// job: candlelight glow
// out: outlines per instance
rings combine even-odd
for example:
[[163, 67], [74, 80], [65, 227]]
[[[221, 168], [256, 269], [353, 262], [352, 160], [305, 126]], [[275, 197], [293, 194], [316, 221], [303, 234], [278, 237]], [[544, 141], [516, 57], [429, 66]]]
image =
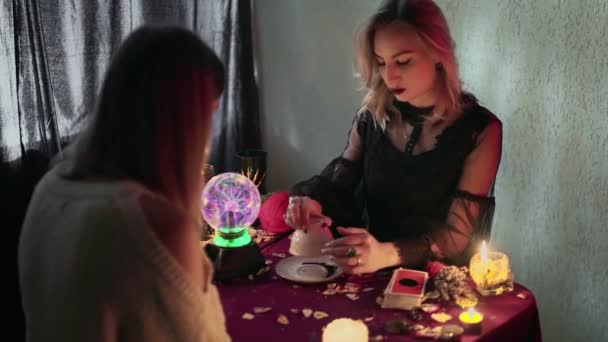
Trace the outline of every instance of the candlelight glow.
[[339, 318], [328, 324], [324, 329], [322, 337], [322, 342], [367, 342], [369, 339], [369, 333], [367, 325], [360, 320], [354, 320], [347, 318]]
[[483, 319], [483, 315], [480, 312], [476, 311], [474, 307], [470, 307], [467, 311], [462, 312], [459, 316], [459, 320], [464, 323], [467, 324], [477, 324], [481, 323]]
[[485, 240], [483, 240], [480, 252], [480, 256], [481, 260], [484, 265], [488, 265], [488, 253], [487, 246]]

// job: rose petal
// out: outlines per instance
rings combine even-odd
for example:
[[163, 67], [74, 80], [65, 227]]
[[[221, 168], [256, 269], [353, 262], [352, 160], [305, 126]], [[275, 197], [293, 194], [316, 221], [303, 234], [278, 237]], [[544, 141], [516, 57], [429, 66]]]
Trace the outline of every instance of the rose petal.
[[313, 312], [313, 310], [312, 309], [304, 308], [306, 309], [302, 309], [302, 313], [306, 318], [310, 317]]
[[289, 310], [291, 311], [290, 312], [294, 314], [297, 314], [301, 312], [301, 310], [297, 308], [293, 308]]
[[313, 317], [317, 319], [321, 319], [325, 318], [329, 316], [327, 313], [320, 311], [316, 311], [313, 313]]
[[242, 315], [242, 319], [251, 320], [255, 317], [253, 314], [246, 312]]
[[370, 287], [366, 288], [365, 288], [361, 291], [364, 292], [369, 292], [374, 290], [374, 288]]
[[369, 322], [371, 321], [376, 317], [372, 316], [370, 317], [368, 317], [364, 318], [364, 322]]
[[442, 312], [440, 313], [435, 313], [431, 315], [431, 318], [436, 321], [440, 323], [444, 323], [452, 319], [452, 316]]
[[357, 294], [351, 293], [347, 293], [345, 296], [354, 301], [359, 299], [359, 296]]
[[284, 325], [288, 325], [289, 324], [289, 320], [288, 319], [285, 315], [281, 314], [277, 317], [277, 322], [280, 324]]
[[272, 310], [272, 308], [270, 307], [254, 307], [253, 310], [255, 314], [259, 314], [267, 312]]

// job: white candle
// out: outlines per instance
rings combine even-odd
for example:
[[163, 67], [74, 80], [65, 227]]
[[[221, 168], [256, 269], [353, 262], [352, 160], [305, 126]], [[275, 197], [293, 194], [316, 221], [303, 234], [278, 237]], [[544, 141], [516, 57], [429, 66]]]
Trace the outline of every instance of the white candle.
[[347, 318], [340, 318], [332, 321], [323, 329], [322, 342], [367, 342], [369, 338], [369, 332], [366, 324], [360, 320], [354, 320]]

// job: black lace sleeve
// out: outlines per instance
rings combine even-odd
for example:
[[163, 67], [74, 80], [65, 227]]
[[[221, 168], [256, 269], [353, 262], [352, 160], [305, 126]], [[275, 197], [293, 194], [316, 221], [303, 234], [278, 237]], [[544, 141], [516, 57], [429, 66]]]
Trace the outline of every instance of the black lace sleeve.
[[355, 193], [361, 181], [363, 168], [362, 148], [367, 122], [362, 116], [356, 116], [353, 121], [353, 125], [348, 135], [348, 141], [342, 155], [334, 159], [323, 169], [321, 173], [294, 185], [289, 192], [293, 196], [308, 196], [320, 202], [324, 214], [332, 218], [332, 233], [337, 237], [336, 226], [360, 226], [362, 208]]
[[407, 230], [414, 226], [429, 233], [416, 240], [396, 241], [394, 243], [398, 250], [404, 266], [417, 268], [425, 265], [427, 261], [433, 259], [442, 260], [450, 264], [461, 265], [467, 265], [472, 255], [477, 251], [482, 240], [489, 240], [495, 205], [495, 200], [493, 196], [489, 197], [478, 196], [464, 191], [458, 191], [454, 194], [447, 221], [420, 217], [407, 217], [399, 224], [399, 229]]

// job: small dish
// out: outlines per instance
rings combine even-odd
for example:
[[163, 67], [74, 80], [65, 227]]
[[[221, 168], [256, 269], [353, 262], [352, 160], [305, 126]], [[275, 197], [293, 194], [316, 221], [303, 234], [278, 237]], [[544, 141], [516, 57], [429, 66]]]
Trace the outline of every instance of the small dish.
[[330, 281], [338, 277], [343, 274], [343, 270], [327, 257], [314, 257], [292, 256], [280, 261], [275, 268], [276, 273], [283, 278], [296, 282], [303, 283], [320, 283]]

